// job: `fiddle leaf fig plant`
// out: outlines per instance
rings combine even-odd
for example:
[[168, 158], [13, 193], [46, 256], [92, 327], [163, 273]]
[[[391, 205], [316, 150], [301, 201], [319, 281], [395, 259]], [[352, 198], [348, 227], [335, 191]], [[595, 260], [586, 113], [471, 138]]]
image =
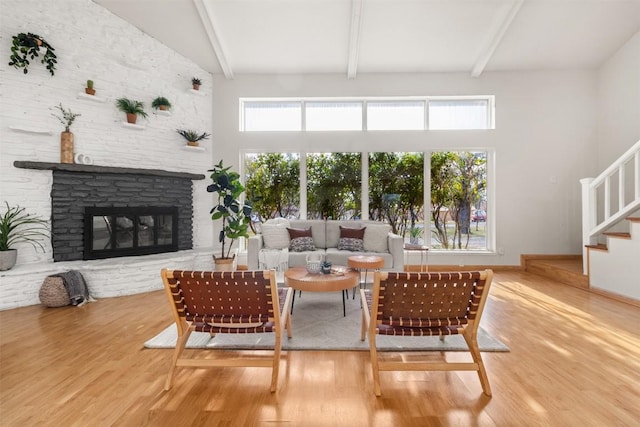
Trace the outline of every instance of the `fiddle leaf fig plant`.
[[230, 258], [231, 249], [234, 241], [243, 237], [248, 239], [252, 208], [250, 203], [241, 201], [240, 198], [245, 189], [240, 180], [240, 175], [236, 172], [230, 170], [230, 166], [225, 167], [222, 160], [210, 170], [211, 174], [212, 183], [207, 187], [207, 191], [217, 195], [217, 204], [212, 208], [210, 212], [212, 220], [217, 220], [221, 221], [221, 229], [219, 235], [219, 241], [221, 244], [221, 254], [220, 258], [226, 259]]

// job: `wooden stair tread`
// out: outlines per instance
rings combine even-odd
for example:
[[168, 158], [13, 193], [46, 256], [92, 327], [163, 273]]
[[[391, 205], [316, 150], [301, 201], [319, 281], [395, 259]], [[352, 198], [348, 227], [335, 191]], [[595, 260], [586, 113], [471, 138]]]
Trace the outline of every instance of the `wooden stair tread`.
[[606, 232], [602, 234], [610, 237], [625, 238], [629, 239], [631, 238], [631, 234], [627, 232]]
[[586, 245], [584, 246], [588, 248], [591, 249], [606, 251], [608, 250], [608, 248], [606, 244], [598, 243], [598, 244], [590, 245]]

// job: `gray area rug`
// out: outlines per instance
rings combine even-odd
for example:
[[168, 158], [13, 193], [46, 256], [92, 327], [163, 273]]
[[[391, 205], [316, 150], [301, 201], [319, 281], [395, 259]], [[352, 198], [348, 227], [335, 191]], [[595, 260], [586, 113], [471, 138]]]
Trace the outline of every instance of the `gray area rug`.
[[[350, 297], [346, 302], [346, 317], [343, 318], [342, 301], [340, 292], [330, 293], [303, 292], [301, 296], [296, 293], [292, 321], [293, 338], [289, 339], [284, 334], [282, 342], [283, 349], [290, 350], [368, 350], [368, 341], [360, 341], [361, 319], [360, 299], [357, 294], [355, 300]], [[193, 332], [188, 341], [187, 348], [264, 349], [273, 348], [274, 334], [219, 334], [213, 338], [207, 333]], [[379, 350], [396, 351], [466, 351], [467, 347], [462, 336], [455, 335], [446, 337], [443, 343], [438, 337], [393, 337], [377, 336]], [[167, 328], [144, 344], [145, 348], [174, 348], [176, 340], [175, 324], [171, 323]], [[507, 346], [480, 328], [478, 335], [478, 340], [481, 351], [502, 352], [509, 351]]]

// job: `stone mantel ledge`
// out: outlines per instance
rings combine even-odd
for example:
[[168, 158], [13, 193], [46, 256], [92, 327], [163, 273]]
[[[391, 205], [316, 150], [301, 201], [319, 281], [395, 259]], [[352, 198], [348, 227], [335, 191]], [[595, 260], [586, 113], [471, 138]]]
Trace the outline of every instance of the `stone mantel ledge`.
[[178, 172], [155, 169], [129, 168], [78, 164], [45, 162], [23, 161], [14, 161], [14, 166], [17, 168], [41, 170], [61, 171], [68, 172], [89, 173], [112, 174], [125, 174], [144, 175], [177, 178], [195, 180], [204, 180], [205, 174], [195, 174], [184, 172]]

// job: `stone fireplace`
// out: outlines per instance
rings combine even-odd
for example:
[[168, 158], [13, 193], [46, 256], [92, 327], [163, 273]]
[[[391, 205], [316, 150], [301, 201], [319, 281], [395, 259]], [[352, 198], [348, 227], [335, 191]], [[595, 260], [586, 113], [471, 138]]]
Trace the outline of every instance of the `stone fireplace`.
[[[52, 213], [52, 238], [53, 258], [54, 262], [149, 254], [191, 249], [193, 245], [193, 198], [192, 181], [204, 179], [204, 175], [156, 170], [39, 162], [15, 161], [14, 166], [21, 168], [51, 170], [53, 177], [51, 193]], [[99, 226], [100, 221], [108, 230], [113, 225], [114, 236], [110, 243], [103, 242], [102, 249], [92, 243], [90, 248], [85, 246], [96, 236], [86, 236], [85, 232], [92, 233], [93, 227], [85, 222], [89, 213]], [[173, 217], [170, 229], [174, 240], [170, 243], [162, 242], [158, 243], [158, 237], [166, 228], [157, 229], [158, 222], [167, 221], [167, 216]], [[148, 241], [149, 237], [148, 228], [152, 221], [156, 231], [151, 245]]]

